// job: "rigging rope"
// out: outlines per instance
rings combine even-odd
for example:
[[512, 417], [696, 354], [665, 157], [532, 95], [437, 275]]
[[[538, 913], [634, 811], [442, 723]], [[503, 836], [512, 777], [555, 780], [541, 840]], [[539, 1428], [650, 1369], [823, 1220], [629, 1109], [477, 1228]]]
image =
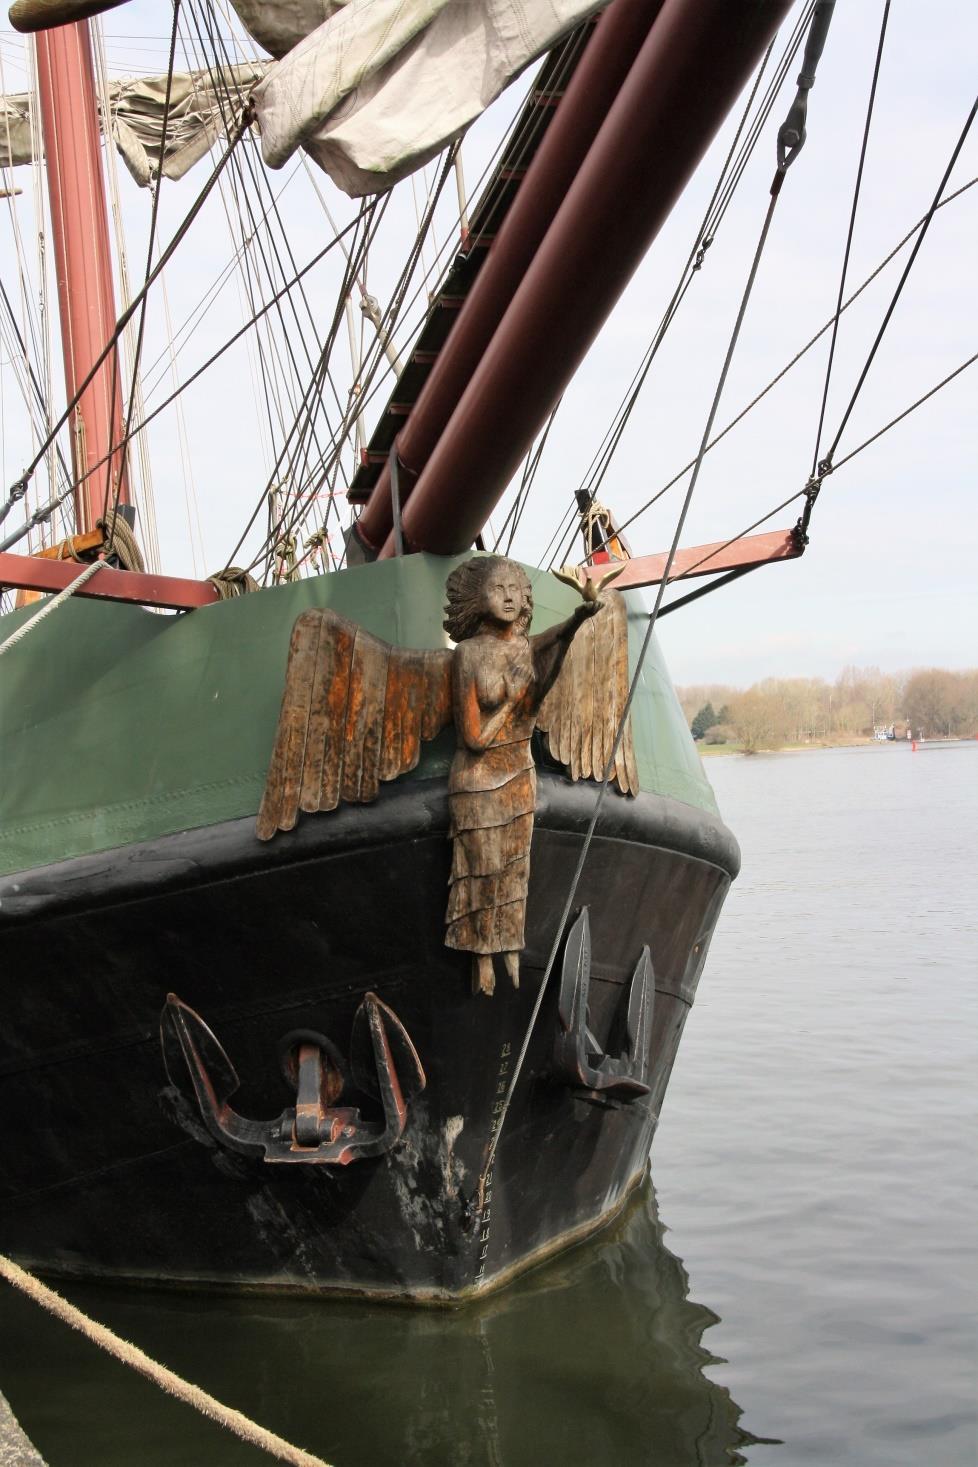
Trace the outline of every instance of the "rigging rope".
[[[274, 306], [276, 297], [269, 301], [256, 313], [256, 317], [248, 321], [219, 348], [188, 378], [160, 404], [132, 429], [131, 437], [140, 432], [163, 411], [222, 356], [263, 316]], [[340, 239], [336, 238], [326, 245], [298, 274], [305, 275], [315, 267], [338, 243]], [[82, 484], [106, 462], [106, 455], [79, 478], [78, 485]], [[365, 209], [347, 225], [344, 234], [352, 229], [364, 218]], [[278, 293], [278, 297], [286, 293], [295, 282], [291, 280]], [[11, 493], [19, 489], [23, 478], [12, 487]]]
[[[55, 496], [46, 504], [37, 506], [24, 523], [0, 542], [0, 551], [8, 550], [23, 538], [28, 535], [31, 529], [47, 520], [73, 493], [73, 486], [69, 485], [59, 495]], [[15, 486], [0, 516], [1, 520], [17, 500], [14, 496], [18, 486]], [[23, 497], [26, 492], [26, 484], [21, 489], [19, 497]]]
[[[737, 426], [817, 343], [831, 327], [835, 317], [829, 318], [817, 332], [708, 444], [707, 451], [711, 450]], [[927, 218], [926, 214], [921, 216], [856, 289], [843, 305], [842, 311], [849, 309], [920, 229]], [[619, 532], [623, 531], [651, 508], [694, 467], [695, 457], [681, 469], [650, 498], [619, 525]], [[944, 208], [978, 184], [978, 174], [940, 202], [938, 209]], [[804, 490], [791, 498], [798, 498]]]
[[833, 465], [832, 472], [836, 472], [852, 459], [930, 398], [978, 359], [978, 352], [965, 361], [929, 390]]
[[[146, 440], [140, 436], [135, 445], [138, 470], [136, 475], [133, 455], [129, 459], [129, 492], [131, 501], [137, 508], [137, 521], [147, 563], [154, 572], [159, 572], [161, 566], [157, 514], [153, 485], [152, 467]], [[105, 148], [106, 182], [115, 242], [115, 266], [122, 308], [128, 306], [132, 297], [126, 236], [122, 213], [117, 148], [110, 145]], [[90, 28], [95, 64], [96, 97], [107, 136], [114, 136], [120, 97], [111, 98], [105, 40], [101, 21], [97, 19]], [[145, 410], [140, 379], [133, 374], [134, 335], [131, 322], [120, 341], [122, 360], [120, 370], [124, 378], [133, 380], [137, 411], [143, 416]], [[161, 286], [165, 289], [165, 276]]]
[[[776, 37], [772, 39], [762, 60], [736, 130], [677, 284], [666, 310], [622, 403], [580, 486], [580, 490], [595, 498], [608, 471], [663, 341], [695, 277], [700, 271], [761, 134], [803, 38], [806, 26], [814, 10], [815, 0], [809, 0], [790, 35], [736, 160], [734, 156], [752, 110], [760, 84], [776, 43]], [[561, 558], [569, 554], [578, 527], [573, 517], [570, 538]]]
[[[42, 129], [38, 103], [39, 87], [36, 38], [32, 38], [27, 46], [29, 95], [28, 112], [33, 162], [31, 168], [33, 213], [41, 228], [35, 228], [39, 297], [40, 331], [43, 351], [42, 364], [44, 386], [42, 403], [43, 411], [44, 437], [51, 433], [54, 397], [53, 376], [53, 344], [51, 298], [51, 285], [46, 238], [43, 226], [45, 192], [42, 163], [43, 153]], [[52, 444], [47, 451], [48, 500], [57, 495], [58, 465], [65, 463], [60, 448]], [[64, 532], [69, 533], [68, 516], [62, 512], [61, 519]], [[65, 480], [70, 484], [71, 476], [65, 467]], [[35, 499], [39, 498], [39, 491], [35, 489]]]
[[832, 471], [834, 455], [907, 280], [918, 255], [945, 188], [978, 110], [978, 97], [976, 97], [949, 160], [909, 257], [904, 268], [832, 442], [824, 458], [818, 462], [816, 470], [810, 477], [804, 488], [805, 504], [794, 533], [806, 544], [807, 535], [812, 513], [824, 479]]
[[[978, 360], [978, 353], [975, 353], [842, 458], [829, 472], [836, 473], [846, 464], [895, 426]], [[805, 496], [806, 487], [795, 492], [735, 535], [718, 546], [710, 548], [707, 554], [686, 569], [683, 578], [688, 578], [698, 567], [749, 535], [793, 503]], [[732, 573], [662, 608], [660, 616], [716, 589], [760, 566], [751, 566]]]
[[572, 909], [591, 844], [655, 628], [656, 621], [675, 558], [723, 392], [787, 170], [795, 160], [804, 144], [803, 105], [801, 126], [797, 125], [798, 109], [813, 84], [815, 68], [822, 49], [835, 0], [819, 0], [814, 8], [796, 100], [778, 135], [778, 161], [771, 187], [768, 206], [686, 494], [678, 519], [625, 702], [569, 888], [513, 1072], [490, 1142], [479, 1184], [476, 1206], [482, 1211], [487, 1183], [509, 1107], [516, 1089], [543, 1000]]
[[[117, 511], [124, 480], [129, 441], [138, 396], [137, 392], [145, 331], [148, 296], [146, 292], [152, 269], [160, 200], [164, 175], [163, 171], [171, 108], [174, 70], [180, 8], [180, 0], [173, 0], [173, 13], [156, 180], [152, 188], [152, 202], [143, 291], [133, 355], [131, 381], [120, 451], [119, 465], [112, 508]], [[112, 486], [111, 459], [112, 445], [110, 440], [110, 456], [106, 468], [106, 484], [103, 514], [105, 514]], [[109, 402], [114, 402], [118, 372], [118, 352], [113, 357], [113, 379]], [[113, 513], [112, 522], [114, 528], [119, 521], [118, 515]]]
[[179, 1401], [188, 1405], [248, 1443], [293, 1467], [329, 1467], [322, 1459], [288, 1442], [235, 1409], [226, 1405], [166, 1367], [104, 1325], [97, 1322], [8, 1258], [0, 1254], [0, 1276], [41, 1307], [117, 1360], [141, 1374]]
[[[271, 476], [273, 482], [282, 477], [279, 471], [285, 454], [290, 453], [287, 478], [307, 475], [311, 453], [314, 446], [321, 465], [330, 465], [342, 450], [347, 436], [344, 410], [330, 369], [329, 350], [322, 352], [315, 366], [295, 304], [290, 298], [287, 306], [293, 315], [307, 363], [313, 373], [311, 385], [303, 391], [297, 407], [293, 390], [292, 395], [293, 422]], [[239, 164], [237, 168], [245, 208], [251, 217], [252, 229], [247, 243], [254, 244], [269, 281], [274, 283], [271, 255], [283, 275], [282, 262], [270, 220], [267, 231], [270, 253], [266, 253], [251, 206], [245, 175]], [[336, 430], [326, 421], [333, 441], [327, 453], [321, 445], [316, 424], [316, 410], [323, 410], [322, 385], [328, 383], [341, 415], [341, 424]], [[270, 196], [269, 205], [264, 209], [263, 220], [271, 217], [278, 223], [285, 249], [294, 263], [290, 242], [278, 216], [276, 197], [272, 196], [267, 176], [256, 166], [249, 154], [246, 160], [254, 187], [259, 194], [263, 188]], [[201, 46], [205, 49], [202, 28], [207, 30], [210, 45], [216, 54], [219, 49], [226, 53], [224, 38], [214, 20], [212, 6], [208, 6], [201, 22], [194, 7], [190, 11]], [[295, 387], [299, 385], [301, 375], [292, 342], [295, 332], [288, 328], [279, 309], [282, 338], [291, 363]], [[271, 408], [264, 353], [259, 342], [259, 352], [266, 397]], [[269, 330], [268, 336], [270, 355], [280, 362], [278, 342]], [[274, 394], [281, 430], [285, 434], [285, 418], [276, 392]], [[315, 330], [315, 321], [304, 291], [300, 288], [301, 300]], [[271, 549], [270, 542], [277, 538], [271, 525], [264, 545]], [[222, 74], [215, 78], [227, 94], [227, 87]], [[246, 268], [246, 283], [250, 295], [253, 289], [249, 273]], [[249, 529], [266, 498], [265, 494], [249, 524]], [[239, 221], [244, 235], [244, 226], [239, 207]], [[210, 58], [205, 58], [210, 69]]]
[[540, 464], [547, 441], [563, 399], [563, 394], [552, 409], [539, 441], [528, 453], [519, 489], [496, 538], [493, 549], [494, 553], [498, 550], [503, 535], [512, 518], [507, 544], [504, 554], [508, 557], [511, 552], [514, 539], [527, 504]]
[[260, 589], [256, 580], [245, 570], [236, 566], [230, 566], [207, 578], [215, 586], [221, 600], [228, 600]]
[[851, 208], [835, 314], [832, 325], [832, 330], [811, 470], [813, 476], [817, 466], [836, 346], [839, 322], [842, 311], [844, 294], [869, 135], [874, 107], [884, 43], [890, 8], [890, 0], [885, 0], [860, 152]]
[[54, 437], [69, 420], [83, 395], [110, 354], [116, 347], [123, 332], [138, 308], [143, 298], [186, 235], [223, 172], [235, 148], [250, 125], [250, 116], [245, 112], [228, 141], [228, 145], [210, 176], [138, 294], [120, 316], [108, 341], [35, 456], [17, 481], [17, 485], [29, 481], [42, 459]]
[[929, 209], [923, 220], [919, 233], [885, 315], [826, 457], [831, 462], [878, 349], [935, 213], [940, 205], [941, 197], [978, 111], [978, 98], [976, 98], [970, 110]]
[[748, 99], [710, 199], [675, 290], [638, 370], [635, 374], [613, 424], [595, 455], [580, 487], [594, 499], [608, 469], [662, 342], [696, 273], [701, 269], [706, 253], [713, 241], [708, 229], [709, 220], [756, 96], [762, 78], [775, 44], [775, 37], [769, 45], [759, 67]]
[[[523, 167], [528, 153], [535, 145], [547, 119], [547, 107], [535, 107], [528, 112], [522, 107], [511, 133], [501, 140], [486, 165], [476, 188], [476, 192], [494, 170], [501, 155], [515, 168]], [[540, 73], [531, 82], [529, 91], [544, 96], [561, 93], [571, 72], [593, 29], [593, 22], [587, 21], [568, 37], [555, 60], [553, 55], [543, 64], [548, 77], [542, 82]], [[430, 284], [447, 259], [454, 255], [457, 247], [451, 232], [438, 250], [434, 264], [424, 272], [413, 294], [407, 299], [410, 274], [402, 277], [402, 285], [397, 288], [401, 298], [393, 301], [386, 318], [389, 324], [395, 315], [402, 320], [419, 299], [426, 296], [426, 309], [430, 306], [434, 293]], [[359, 393], [350, 405], [355, 411], [352, 425], [348, 415], [344, 421], [344, 432], [350, 432], [386, 379], [386, 375], [375, 381], [378, 362], [376, 341], [372, 348], [375, 361], [363, 364]], [[316, 496], [314, 482], [311, 495], [301, 488], [295, 498], [293, 526], [304, 521]], [[483, 213], [490, 213], [507, 181], [495, 175], [478, 206]], [[340, 466], [336, 450], [316, 466], [315, 473], [334, 483]], [[383, 320], [377, 325], [378, 341], [388, 340], [390, 325]], [[444, 175], [436, 187], [439, 196], [444, 185]], [[358, 281], [362, 293], [367, 287], [364, 279]], [[422, 226], [421, 237], [427, 232]], [[439, 287], [446, 277], [442, 274]]]
[[[242, 243], [247, 237], [247, 248], [240, 252], [241, 276], [253, 317], [262, 291], [261, 271], [274, 294], [276, 281], [269, 253], [274, 253], [280, 265], [273, 235], [273, 221], [278, 219], [276, 201], [264, 172], [257, 169], [250, 153], [245, 157], [251, 184], [256, 196], [261, 195], [263, 184], [271, 199], [261, 215], [262, 232], [252, 201], [249, 179], [239, 158], [233, 165], [237, 183], [230, 196]], [[280, 393], [289, 394], [291, 410], [295, 412], [295, 393], [301, 376], [291, 338], [297, 334], [311, 369], [312, 363], [303, 325], [290, 295], [285, 304], [294, 317], [294, 331], [288, 327], [280, 299], [276, 301], [275, 310], [279, 325], [280, 339], [276, 336], [270, 319], [262, 318], [267, 347], [263, 347], [261, 332], [256, 332], [254, 343], [257, 354], [267, 420], [273, 421], [273, 402], [278, 416], [279, 431], [285, 432], [286, 415]], [[213, 6], [199, 7], [190, 0], [188, 11], [197, 37], [198, 55], [208, 73], [225, 122], [243, 102], [243, 94], [233, 72], [226, 73], [217, 52], [222, 50], [227, 61], [227, 50], [220, 41], [220, 30], [214, 21]], [[223, 187], [221, 195], [230, 234], [235, 234], [232, 212]], [[283, 346], [291, 364], [291, 376], [282, 358]], [[229, 77], [238, 95], [232, 98]], [[314, 415], [310, 420], [311, 431], [315, 434]], [[246, 227], [245, 213], [251, 228]]]
[[[453, 175], [455, 155], [459, 145], [457, 141], [446, 149], [444, 163], [435, 187], [431, 193], [421, 225], [378, 331], [378, 344], [389, 335], [391, 327], [400, 315], [414, 272], [421, 257], [421, 251], [434, 217], [436, 207], [447, 182]], [[292, 515], [288, 520], [283, 516], [279, 523], [279, 538], [291, 536], [304, 519], [309, 507], [309, 495], [300, 493], [296, 498]], [[363, 404], [357, 404], [357, 413], [347, 409], [343, 438], [344, 442]], [[330, 467], [342, 448], [342, 443], [334, 449]], [[260, 553], [251, 564], [253, 568], [261, 557]], [[379, 353], [375, 358], [375, 365], [379, 360]], [[268, 545], [269, 553], [275, 547]], [[346, 293], [341, 296], [341, 306]]]
[[[269, 489], [282, 478], [282, 467], [292, 439], [300, 430], [300, 414], [318, 389], [319, 375], [318, 370], [305, 393], [297, 415], [260, 497], [235, 546], [228, 557], [229, 562], [235, 558], [267, 501]], [[355, 258], [349, 258], [336, 309], [320, 355], [320, 364], [327, 362], [344, 312], [344, 299], [355, 273]], [[390, 194], [386, 194], [380, 204], [376, 199], [371, 200], [352, 223], [364, 223], [364, 238], [356, 255], [361, 256], [372, 233], [376, 228], [389, 202]], [[270, 537], [266, 536], [262, 549], [249, 566], [249, 570], [253, 569], [261, 558]]]

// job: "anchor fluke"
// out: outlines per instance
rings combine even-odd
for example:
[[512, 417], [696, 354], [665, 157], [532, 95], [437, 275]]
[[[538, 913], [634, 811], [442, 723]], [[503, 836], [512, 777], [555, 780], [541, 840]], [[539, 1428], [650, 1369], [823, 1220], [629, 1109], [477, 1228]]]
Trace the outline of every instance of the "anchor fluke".
[[344, 1068], [334, 1044], [316, 1031], [297, 1030], [284, 1037], [280, 1045], [283, 1073], [296, 1090], [296, 1104], [271, 1121], [252, 1121], [234, 1111], [228, 1102], [239, 1087], [238, 1074], [220, 1043], [200, 1015], [173, 994], [168, 995], [160, 1024], [165, 1068], [173, 1085], [189, 1076], [204, 1124], [212, 1136], [225, 1148], [272, 1163], [306, 1163], [340, 1165], [390, 1152], [405, 1130], [409, 1103], [426, 1085], [425, 1075], [415, 1048], [396, 1014], [373, 993], [366, 993], [353, 1021], [351, 1068], [357, 1087], [381, 1099], [383, 1122], [364, 1120], [357, 1108], [334, 1105], [344, 1088]]
[[650, 948], [645, 945], [631, 978], [621, 1053], [616, 1058], [604, 1053], [588, 1025], [588, 999], [591, 963], [591, 941], [588, 909], [585, 905], [571, 927], [566, 940], [558, 1002], [558, 1027], [553, 1056], [553, 1075], [572, 1087], [605, 1093], [627, 1101], [649, 1093], [647, 1079], [655, 987]]

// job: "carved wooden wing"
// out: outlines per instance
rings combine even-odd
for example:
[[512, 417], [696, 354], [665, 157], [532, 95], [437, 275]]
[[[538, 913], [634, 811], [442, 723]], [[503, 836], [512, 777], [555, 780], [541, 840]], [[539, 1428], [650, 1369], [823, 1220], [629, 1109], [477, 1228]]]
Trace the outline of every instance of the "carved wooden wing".
[[452, 718], [451, 651], [395, 648], [329, 609], [303, 612], [293, 626], [281, 712], [256, 830], [260, 840], [295, 827], [299, 812], [333, 811], [340, 802], [368, 802], [377, 797], [379, 784], [417, 767], [421, 741], [432, 739]]
[[[627, 608], [619, 592], [604, 592], [602, 609], [579, 629], [573, 640], [557, 680], [542, 703], [536, 721], [552, 757], [567, 768], [572, 779], [602, 780], [626, 703], [629, 686]], [[636, 795], [640, 789], [629, 716], [615, 759], [611, 779], [622, 793]]]

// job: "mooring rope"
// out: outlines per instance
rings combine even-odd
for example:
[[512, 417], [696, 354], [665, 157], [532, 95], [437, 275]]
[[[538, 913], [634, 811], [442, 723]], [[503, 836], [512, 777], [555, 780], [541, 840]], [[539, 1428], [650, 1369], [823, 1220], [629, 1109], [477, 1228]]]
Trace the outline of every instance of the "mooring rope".
[[169, 1394], [231, 1431], [241, 1439], [296, 1467], [330, 1467], [322, 1459], [295, 1446], [166, 1368], [105, 1326], [92, 1319], [12, 1261], [0, 1254], [0, 1276], [35, 1302], [118, 1360], [148, 1378]]

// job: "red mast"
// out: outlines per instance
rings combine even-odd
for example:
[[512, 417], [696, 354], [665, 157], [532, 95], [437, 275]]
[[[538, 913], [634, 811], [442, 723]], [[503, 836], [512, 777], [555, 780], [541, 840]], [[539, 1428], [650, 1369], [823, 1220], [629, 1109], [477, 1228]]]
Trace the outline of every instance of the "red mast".
[[[85, 20], [38, 33], [36, 41], [39, 91], [56, 267], [67, 398], [73, 398], [115, 330], [116, 318], [105, 191], [89, 26]], [[81, 397], [72, 422], [72, 456], [75, 479], [75, 513], [78, 532], [92, 531], [108, 504], [129, 502], [122, 449], [117, 449], [103, 466], [86, 479], [89, 468], [99, 463], [123, 437], [122, 397], [116, 351], [110, 353]]]

